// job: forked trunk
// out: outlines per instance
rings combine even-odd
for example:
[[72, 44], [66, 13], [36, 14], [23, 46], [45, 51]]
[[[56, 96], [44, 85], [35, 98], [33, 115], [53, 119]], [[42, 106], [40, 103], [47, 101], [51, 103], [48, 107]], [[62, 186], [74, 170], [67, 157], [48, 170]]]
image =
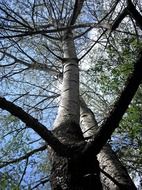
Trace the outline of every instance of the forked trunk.
[[[67, 144], [71, 146], [77, 144], [84, 141], [84, 138], [79, 124], [80, 114], [79, 86], [79, 75], [78, 62], [75, 50], [74, 42], [72, 33], [69, 30], [65, 37], [63, 42], [64, 60], [63, 85], [62, 87], [61, 98], [57, 116], [54, 125], [54, 133], [62, 143]], [[52, 167], [51, 174], [51, 180], [50, 178], [52, 190], [94, 190], [92, 189], [102, 190], [102, 186], [100, 180], [100, 170], [98, 162], [95, 154], [88, 155], [82, 154], [81, 149], [77, 149], [75, 153], [74, 153], [69, 157], [62, 157], [58, 155], [52, 149], [50, 152], [50, 158]]]

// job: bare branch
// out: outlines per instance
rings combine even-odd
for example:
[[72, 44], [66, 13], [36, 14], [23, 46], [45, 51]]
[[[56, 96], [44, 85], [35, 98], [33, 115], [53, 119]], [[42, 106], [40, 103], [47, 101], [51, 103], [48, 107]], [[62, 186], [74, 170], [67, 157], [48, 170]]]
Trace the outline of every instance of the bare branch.
[[[4, 12], [8, 17], [12, 18], [12, 20], [16, 22], [22, 26], [26, 28], [31, 29], [31, 28], [28, 23], [28, 22], [24, 20], [26, 19], [23, 19], [20, 15], [16, 15], [18, 14], [13, 10], [9, 8], [5, 5], [3, 4], [6, 8], [7, 9], [2, 8], [2, 6], [0, 6], [0, 10]], [[15, 17], [17, 16], [24, 22], [22, 22]], [[14, 13], [14, 17], [11, 13], [11, 12]]]
[[[73, 25], [65, 27], [56, 28], [52, 29], [47, 29], [37, 30], [29, 31], [21, 32], [21, 34], [15, 34], [7, 35], [1, 34], [0, 39], [8, 39], [22, 37], [30, 36], [40, 34], [55, 33], [62, 31], [68, 30], [70, 29], [85, 28], [100, 28], [109, 29], [109, 30], [111, 29], [111, 25], [107, 23], [82, 23], [84, 24]], [[46, 26], [45, 27], [46, 29]]]
[[75, 3], [74, 7], [73, 12], [69, 21], [68, 25], [74, 25], [78, 16], [80, 13], [83, 6], [83, 4], [85, 0], [76, 0]]
[[1, 164], [0, 168], [6, 167], [8, 165], [16, 163], [21, 161], [25, 159], [27, 159], [34, 154], [38, 152], [43, 151], [46, 149], [47, 149], [47, 145], [43, 145], [45, 146], [42, 146], [27, 153], [23, 156], [20, 157], [7, 162], [3, 162], [3, 164]]
[[22, 181], [26, 173], [26, 172], [28, 165], [28, 161], [29, 161], [27, 157], [24, 169], [22, 173], [22, 175], [19, 182], [18, 187], [20, 187]]
[[13, 55], [5, 51], [1, 50], [0, 51], [0, 52], [9, 57], [13, 59], [14, 59], [14, 63], [9, 64], [5, 65], [0, 65], [0, 67], [3, 67], [10, 66], [16, 63], [19, 63], [29, 68], [29, 69], [33, 69], [38, 70], [49, 72], [49, 73], [57, 75], [58, 73], [59, 75], [59, 71], [55, 70], [57, 69], [50, 68], [47, 64], [39, 63], [35, 61], [36, 62], [29, 63], [23, 60], [19, 59]]
[[126, 16], [127, 16], [128, 12], [126, 8], [122, 11], [122, 13], [118, 15], [118, 16], [115, 20], [112, 26], [112, 31], [116, 30], [116, 27], [117, 29], [119, 25]]
[[104, 30], [100, 36], [98, 38], [88, 50], [78, 59], [79, 61], [83, 59], [94, 47], [99, 41], [104, 34], [105, 34], [107, 30]]
[[[31, 190], [36, 189], [37, 189], [37, 187], [41, 186], [39, 185], [43, 185], [48, 182], [49, 182], [49, 178], [46, 177], [45, 179], [41, 179], [39, 183], [37, 183], [33, 188], [32, 186]], [[47, 178], [47, 179], [46, 180], [46, 178]]]
[[137, 24], [140, 28], [142, 31], [142, 15], [139, 13], [134, 5], [131, 0], [127, 0], [127, 5], [128, 3], [127, 7], [129, 14], [133, 17]]
[[17, 117], [29, 127], [33, 129], [36, 133], [52, 147], [55, 151], [56, 152], [61, 155], [66, 155], [67, 152], [66, 151], [68, 147], [67, 147], [60, 142], [52, 133], [51, 131], [50, 131], [36, 119], [24, 111], [23, 109], [9, 101], [4, 98], [0, 97], [0, 107], [1, 109], [6, 110], [16, 117]]

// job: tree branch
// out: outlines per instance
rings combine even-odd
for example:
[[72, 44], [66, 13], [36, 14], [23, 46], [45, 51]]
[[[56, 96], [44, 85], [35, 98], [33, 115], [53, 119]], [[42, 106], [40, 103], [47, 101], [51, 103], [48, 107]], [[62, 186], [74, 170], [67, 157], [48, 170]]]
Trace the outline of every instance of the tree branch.
[[137, 24], [140, 28], [142, 31], [142, 16], [137, 10], [131, 0], [127, 0], [127, 7], [129, 14], [133, 17]]
[[0, 165], [0, 168], [6, 167], [8, 165], [16, 163], [21, 161], [25, 159], [27, 159], [34, 154], [40, 151], [42, 151], [46, 149], [47, 149], [47, 145], [45, 145], [43, 146], [38, 148], [31, 151], [27, 153], [23, 156], [20, 157], [7, 162], [2, 162], [4, 163]]
[[112, 26], [112, 31], [116, 30], [117, 29], [119, 25], [122, 21], [126, 16], [127, 16], [128, 12], [126, 7], [122, 12], [122, 13], [118, 15], [118, 16], [115, 20]]
[[43, 179], [41, 179], [40, 182], [33, 187], [32, 186], [31, 190], [36, 189], [37, 189], [37, 186], [38, 188], [41, 184], [42, 186], [46, 183], [49, 182], [49, 178], [45, 179], [47, 178]]
[[69, 21], [68, 25], [74, 25], [78, 16], [80, 13], [83, 6], [84, 0], [76, 0], [75, 3], [72, 15], [71, 14], [71, 19]]
[[29, 127], [33, 129], [41, 138], [47, 142], [49, 146], [51, 146], [54, 150], [54, 151], [60, 155], [64, 155], [63, 156], [67, 155], [68, 146], [62, 144], [52, 133], [50, 130], [49, 130], [36, 119], [24, 111], [23, 109], [11, 102], [2, 97], [0, 97], [0, 108], [9, 112], [16, 117], [17, 117]]
[[23, 60], [19, 59], [13, 55], [5, 51], [1, 50], [0, 49], [0, 53], [2, 53], [2, 54], [7, 56], [8, 57], [12, 58], [14, 61], [14, 63], [5, 65], [0, 65], [0, 67], [4, 67], [13, 65], [13, 64], [17, 63], [21, 64], [25, 66], [29, 69], [33, 69], [41, 71], [44, 71], [57, 75], [59, 74], [59, 70], [58, 72], [57, 70], [52, 68], [53, 67], [50, 67], [46, 64], [40, 63], [35, 61], [31, 63], [29, 63]]
[[74, 25], [57, 28], [51, 29], [44, 29], [40, 30], [36, 29], [38, 30], [28, 31], [26, 29], [25, 33], [24, 31], [19, 34], [15, 33], [17, 34], [5, 35], [1, 34], [0, 39], [8, 39], [20, 37], [24, 37], [29, 36], [41, 34], [43, 35], [44, 33], [44, 35], [48, 33], [56, 33], [62, 31], [69, 30], [69, 29], [73, 30], [71, 29], [84, 28], [90, 28], [88, 27], [95, 28], [100, 28], [111, 29], [111, 26], [107, 23], [87, 23], [83, 24], [85, 23], [82, 24]]
[[112, 26], [112, 31], [116, 30], [116, 29], [122, 21], [128, 14], [133, 17], [137, 24], [140, 28], [142, 31], [142, 16], [137, 10], [131, 0], [127, 0], [127, 7], [123, 10], [121, 14], [120, 13], [114, 22]]
[[98, 130], [98, 131], [94, 137], [93, 141], [92, 142], [88, 142], [84, 151], [89, 151], [93, 149], [93, 151], [97, 154], [99, 153], [102, 148], [110, 137], [116, 128], [118, 127], [119, 123], [127, 109], [136, 92], [138, 88], [141, 83], [142, 79], [142, 52], [140, 52], [140, 56], [139, 58], [134, 65], [134, 69], [132, 73], [128, 78], [125, 86], [121, 94], [115, 104], [113, 109], [110, 113], [109, 115]]

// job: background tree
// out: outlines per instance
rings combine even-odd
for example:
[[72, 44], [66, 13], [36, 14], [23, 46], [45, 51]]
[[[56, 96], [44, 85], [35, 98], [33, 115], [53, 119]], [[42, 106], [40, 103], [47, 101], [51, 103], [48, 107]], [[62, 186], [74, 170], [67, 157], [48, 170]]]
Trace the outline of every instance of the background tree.
[[[52, 147], [55, 153], [51, 154], [52, 166], [52, 185], [53, 189], [58, 188], [63, 189], [86, 188], [90, 189], [97, 184], [98, 189], [102, 189], [99, 177], [100, 170], [96, 157], [111, 135], [114, 130], [118, 125], [137, 89], [141, 81], [141, 30], [142, 25], [140, 12], [141, 8], [140, 2], [135, 3], [130, 1], [124, 2], [119, 1], [109, 2], [79, 1], [26, 1], [11, 1], [13, 2], [0, 1], [0, 7], [1, 31], [0, 35], [1, 41], [1, 92], [0, 107], [4, 110], [8, 111], [12, 114], [2, 111], [1, 115], [1, 125], [4, 126], [1, 131], [2, 146], [1, 159], [1, 179], [4, 188], [17, 186], [23, 189], [29, 188], [34, 189], [46, 184], [45, 188], [48, 188], [49, 163], [47, 165], [47, 152], [45, 142]], [[136, 97], [130, 109], [122, 121], [121, 127], [116, 129], [111, 142], [115, 150], [122, 156], [124, 162], [131, 168], [130, 172], [134, 173], [140, 166], [141, 162], [137, 159], [137, 155], [141, 153], [140, 132], [141, 121], [139, 118], [138, 108], [141, 108], [141, 104]], [[94, 112], [97, 119], [100, 123], [98, 130], [85, 140], [81, 132], [79, 121], [79, 74], [78, 65], [80, 65], [81, 81], [81, 93], [89, 103]], [[128, 175], [122, 177], [126, 183], [121, 183], [121, 180], [115, 179], [116, 175], [109, 176], [107, 168], [103, 174], [107, 177], [107, 181], [103, 188], [111, 188], [108, 181], [115, 183], [117, 189], [135, 189], [133, 184]], [[56, 119], [54, 123], [53, 135], [45, 126], [51, 129], [57, 108], [60, 91], [58, 87], [60, 78], [63, 72], [63, 87], [61, 90], [61, 99]], [[134, 160], [130, 159], [129, 154], [130, 150], [125, 147], [129, 144], [137, 147], [136, 155]], [[136, 125], [125, 128], [128, 124], [130, 119]], [[84, 81], [84, 77], [87, 77], [88, 83], [87, 87]], [[131, 167], [133, 161], [138, 165], [134, 168]], [[112, 108], [117, 96], [119, 97], [115, 104], [114, 109]], [[125, 146], [120, 146], [120, 140], [125, 144]], [[128, 80], [126, 79], [130, 72], [131, 74]], [[138, 170], [136, 175], [140, 175], [140, 170]], [[97, 52], [98, 57], [91, 56], [96, 54]], [[122, 138], [118, 141], [120, 134]], [[31, 127], [36, 133], [32, 132]], [[110, 114], [106, 115], [110, 110]], [[132, 138], [133, 143], [130, 143]], [[16, 115], [19, 119], [15, 118]]]

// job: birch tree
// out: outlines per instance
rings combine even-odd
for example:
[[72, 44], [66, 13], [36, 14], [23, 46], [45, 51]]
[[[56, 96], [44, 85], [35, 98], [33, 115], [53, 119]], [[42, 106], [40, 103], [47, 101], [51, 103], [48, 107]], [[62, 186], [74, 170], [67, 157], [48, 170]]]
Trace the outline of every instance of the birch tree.
[[[141, 32], [142, 27], [140, 10], [142, 4], [129, 1], [124, 2], [118, 1], [108, 2], [105, 12], [103, 2], [86, 1], [82, 0], [70, 1], [48, 1], [43, 0], [35, 1], [14, 1], [8, 2], [3, 1], [0, 3], [1, 19], [1, 30], [0, 34], [1, 42], [1, 87], [0, 108], [9, 112], [13, 116], [17, 118], [20, 122], [17, 128], [13, 132], [12, 128], [8, 134], [20, 133], [28, 129], [32, 129], [41, 140], [38, 140], [31, 135], [32, 142], [44, 142], [44, 145], [29, 152], [22, 156], [7, 160], [2, 160], [1, 169], [9, 165], [27, 159], [22, 174], [18, 183], [19, 188], [23, 186], [22, 182], [26, 174], [29, 157], [35, 153], [48, 149], [49, 158], [51, 166], [50, 181], [52, 190], [99, 189], [137, 189], [128, 174], [128, 173], [111, 148], [107, 141], [118, 127], [121, 120], [141, 83], [142, 78], [141, 71], [142, 54], [141, 49], [136, 58], [134, 57], [132, 70], [113, 106], [110, 112], [105, 118], [99, 128], [94, 115], [81, 97], [79, 72], [81, 72], [80, 66], [85, 61], [87, 65], [86, 57], [96, 45], [101, 44], [106, 47], [109, 44], [110, 36], [116, 32], [139, 37]], [[60, 97], [57, 114], [54, 123], [51, 121], [53, 129], [49, 131], [48, 124], [50, 123], [47, 119], [52, 118], [54, 109], [50, 110], [49, 106], [53, 107], [58, 103], [54, 99]], [[34, 189], [50, 180], [46, 178], [43, 178], [34, 185], [29, 188]], [[119, 30], [125, 19], [129, 21], [127, 26], [130, 31], [123, 30]], [[95, 28], [97, 32], [95, 39], [90, 38], [90, 31]], [[57, 88], [57, 83], [61, 77], [61, 94]], [[134, 23], [134, 30], [129, 23], [131, 18]], [[2, 112], [2, 116], [6, 117], [5, 112]], [[12, 119], [9, 124], [15, 123]], [[102, 42], [103, 38], [107, 41]]]

